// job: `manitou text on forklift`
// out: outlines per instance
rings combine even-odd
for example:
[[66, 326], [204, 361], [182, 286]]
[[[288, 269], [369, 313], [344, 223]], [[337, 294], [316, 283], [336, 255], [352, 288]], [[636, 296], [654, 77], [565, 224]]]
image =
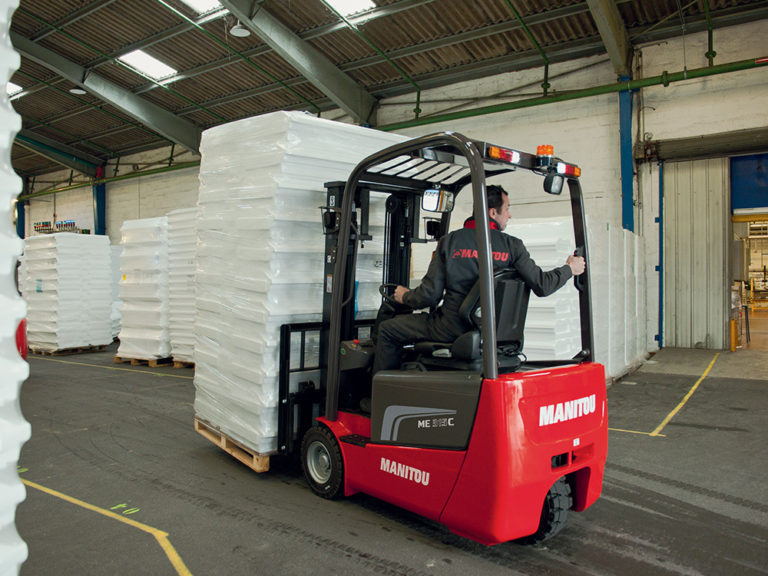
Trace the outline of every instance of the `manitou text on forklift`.
[[[491, 546], [509, 540], [540, 542], [562, 530], [570, 511], [583, 511], [597, 500], [601, 492], [607, 449], [607, 411], [604, 367], [594, 361], [589, 270], [573, 279], [581, 347], [574, 356], [531, 361], [524, 354], [523, 337], [530, 289], [505, 259], [511, 255], [492, 249], [485, 179], [522, 171], [543, 176], [544, 192], [558, 196], [568, 184], [576, 254], [589, 259], [578, 166], [557, 159], [549, 146], [533, 154], [480, 142], [450, 131], [408, 140], [375, 153], [358, 164], [345, 182], [326, 182], [327, 200], [321, 214], [325, 238], [325, 287], [322, 322], [285, 324], [281, 326], [278, 423], [278, 452], [299, 455], [306, 480], [314, 492], [328, 499], [363, 492], [434, 520], [457, 534]], [[412, 244], [439, 240], [448, 233], [455, 198], [466, 189], [473, 199], [475, 249], [455, 251], [453, 257], [476, 259], [479, 277], [460, 309], [467, 331], [452, 342], [417, 342], [401, 350], [401, 367], [371, 374], [378, 328], [385, 319], [415, 312], [393, 299], [394, 286], [410, 286]], [[382, 302], [376, 318], [358, 318], [356, 267], [359, 245], [375, 240], [382, 245]], [[372, 205], [385, 206], [383, 226], [372, 223]], [[308, 341], [319, 341], [319, 355], [309, 353]], [[422, 214], [430, 214], [422, 228]]]

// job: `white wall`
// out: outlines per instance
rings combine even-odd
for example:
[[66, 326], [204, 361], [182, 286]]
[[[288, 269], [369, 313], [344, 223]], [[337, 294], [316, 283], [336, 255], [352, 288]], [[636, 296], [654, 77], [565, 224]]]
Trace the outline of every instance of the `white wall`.
[[199, 170], [195, 167], [172, 172], [110, 183], [106, 184], [107, 232], [113, 245], [120, 242], [120, 227], [125, 220], [149, 218], [163, 216], [175, 209], [196, 207], [198, 192], [198, 176]]
[[[196, 206], [198, 189], [198, 167], [193, 167], [158, 174], [123, 180], [118, 180], [106, 183], [106, 228], [112, 244], [120, 244], [120, 227], [125, 220], [163, 216], [172, 210]], [[91, 185], [32, 199], [26, 209], [26, 235], [34, 234], [33, 227], [35, 222], [48, 221], [75, 220], [78, 228], [94, 231], [93, 196]], [[107, 178], [123, 176], [139, 169], [145, 170], [161, 168], [168, 165], [170, 147], [121, 158], [115, 171], [115, 160], [106, 165], [105, 173]], [[44, 176], [47, 187], [54, 182], [60, 183], [57, 187], [66, 186], [70, 177], [70, 170], [65, 170]], [[184, 163], [199, 160], [199, 156], [183, 151], [175, 157], [175, 163]], [[45, 189], [43, 184], [39, 184], [33, 192]], [[87, 180], [81, 176], [76, 182]]]
[[[644, 89], [640, 119], [640, 129], [647, 138], [657, 140], [692, 137], [768, 126], [768, 114], [764, 108], [768, 98], [768, 67], [760, 68], [674, 83], [667, 87], [659, 86]], [[638, 234], [645, 236], [646, 306], [647, 346], [650, 351], [658, 346], [653, 336], [658, 333], [659, 285], [656, 267], [659, 263], [659, 226], [656, 220], [659, 216], [660, 201], [659, 190], [660, 167], [654, 163], [642, 165], [638, 170], [636, 187], [637, 203], [636, 221]], [[670, 72], [706, 67], [707, 38], [705, 32], [642, 47], [643, 77], [659, 75], [666, 70]], [[768, 21], [763, 20], [748, 24], [714, 30], [715, 65], [762, 57], [767, 53], [765, 39], [768, 35]]]
[[[597, 359], [605, 363], [610, 375], [619, 375], [658, 345], [653, 338], [658, 330], [658, 252], [659, 178], [657, 165], [639, 165], [635, 182], [636, 218], [635, 235], [622, 230], [618, 93], [400, 130], [413, 136], [451, 129], [471, 137], [534, 152], [538, 144], [553, 144], [557, 155], [580, 166], [589, 226]], [[657, 139], [688, 137], [768, 125], [768, 67], [646, 88], [634, 98], [633, 129]], [[158, 216], [173, 209], [194, 206], [197, 195], [197, 169], [107, 184], [107, 229], [113, 244], [119, 241], [119, 225], [126, 219]], [[543, 68], [495, 76], [422, 93], [422, 116], [541, 95]], [[702, 33], [641, 47], [642, 67], [635, 76], [644, 77], [706, 66], [706, 34]], [[764, 56], [768, 21], [714, 30], [715, 65]], [[500, 177], [498, 181], [514, 193], [514, 217], [527, 218], [569, 214], [569, 205], [564, 199], [554, 199], [541, 192], [541, 179], [527, 174]], [[616, 82], [616, 75], [606, 57], [596, 57], [550, 66], [551, 93], [581, 89]], [[57, 219], [70, 219], [69, 212], [93, 219], [90, 187], [83, 192], [69, 192], [57, 195]], [[383, 101], [377, 123], [384, 125], [413, 119], [414, 95]], [[35, 199], [28, 210], [27, 229], [48, 209], [45, 199]], [[414, 264], [414, 276], [423, 274], [432, 246], [421, 249]], [[469, 212], [465, 197], [460, 203], [453, 221], [457, 226]], [[159, 161], [168, 155], [167, 148], [151, 158], [145, 154], [141, 162]], [[138, 160], [121, 159], [121, 167]], [[338, 112], [324, 115], [346, 119]], [[464, 100], [446, 104], [447, 98]]]

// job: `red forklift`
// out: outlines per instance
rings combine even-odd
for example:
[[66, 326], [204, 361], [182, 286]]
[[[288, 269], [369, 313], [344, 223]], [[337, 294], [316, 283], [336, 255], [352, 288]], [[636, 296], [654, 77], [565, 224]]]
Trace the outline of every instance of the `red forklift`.
[[[573, 358], [530, 361], [524, 356], [523, 335], [530, 289], [510, 272], [493, 275], [485, 179], [523, 169], [543, 176], [544, 192], [557, 195], [568, 182], [577, 254], [588, 257], [579, 167], [554, 157], [548, 148], [535, 155], [470, 139], [448, 131], [413, 139], [375, 153], [358, 164], [346, 182], [327, 182], [327, 205], [321, 209], [325, 238], [325, 291], [322, 322], [282, 325], [281, 332], [278, 449], [282, 454], [300, 454], [304, 476], [313, 491], [326, 499], [365, 493], [445, 525], [451, 532], [489, 546], [515, 539], [536, 544], [561, 531], [570, 511], [585, 511], [601, 494], [607, 447], [606, 381], [603, 366], [594, 362], [588, 270], [574, 279], [579, 301], [581, 349]], [[461, 308], [471, 329], [453, 342], [419, 342], [402, 350], [403, 368], [370, 374], [378, 323], [394, 315], [415, 313], [394, 301], [392, 290], [398, 284], [409, 286], [412, 244], [438, 239], [448, 232], [455, 198], [465, 189], [473, 195], [480, 277]], [[385, 194], [386, 217], [383, 236], [381, 307], [376, 318], [356, 319], [356, 266], [360, 243], [371, 242], [371, 198]], [[312, 352], [311, 342], [319, 342], [319, 354]]]

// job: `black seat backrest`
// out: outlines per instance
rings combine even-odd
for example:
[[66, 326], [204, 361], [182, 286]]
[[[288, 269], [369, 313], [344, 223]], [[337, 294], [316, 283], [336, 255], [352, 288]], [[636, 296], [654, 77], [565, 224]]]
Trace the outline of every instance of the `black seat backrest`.
[[497, 347], [502, 348], [506, 354], [517, 354], [522, 351], [524, 338], [524, 330], [530, 294], [530, 288], [520, 279], [505, 273], [497, 276], [495, 280], [495, 296], [496, 330]]
[[[529, 287], [519, 278], [514, 270], [506, 269], [495, 274], [494, 279], [495, 307], [496, 316], [495, 323], [499, 366], [508, 369], [515, 369], [521, 364], [518, 355], [522, 352], [524, 329], [530, 291]], [[445, 369], [480, 370], [482, 356], [480, 330], [482, 322], [478, 280], [465, 298], [458, 313], [473, 328], [459, 337], [452, 343], [428, 342], [417, 342], [414, 349], [422, 355], [420, 360], [422, 364]], [[442, 357], [436, 351], [450, 349], [451, 357]]]
[[[516, 271], [509, 269], [505, 269], [494, 274], [495, 312], [496, 316], [495, 321], [497, 347], [503, 347], [511, 354], [519, 353], [523, 348], [524, 330], [529, 300], [530, 289], [519, 277]], [[462, 318], [476, 329], [480, 328], [482, 324], [479, 293], [479, 279], [465, 298], [460, 308], [459, 313]]]

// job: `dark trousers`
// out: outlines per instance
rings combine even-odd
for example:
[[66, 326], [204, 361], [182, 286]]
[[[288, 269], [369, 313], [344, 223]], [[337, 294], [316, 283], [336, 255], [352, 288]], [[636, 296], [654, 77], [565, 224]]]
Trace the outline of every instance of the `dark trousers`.
[[378, 330], [376, 353], [373, 365], [373, 375], [380, 370], [389, 370], [401, 368], [401, 350], [404, 345], [422, 341], [451, 342], [457, 338], [461, 333], [451, 329], [445, 322], [439, 322], [434, 315], [425, 313], [400, 315], [381, 323]]

